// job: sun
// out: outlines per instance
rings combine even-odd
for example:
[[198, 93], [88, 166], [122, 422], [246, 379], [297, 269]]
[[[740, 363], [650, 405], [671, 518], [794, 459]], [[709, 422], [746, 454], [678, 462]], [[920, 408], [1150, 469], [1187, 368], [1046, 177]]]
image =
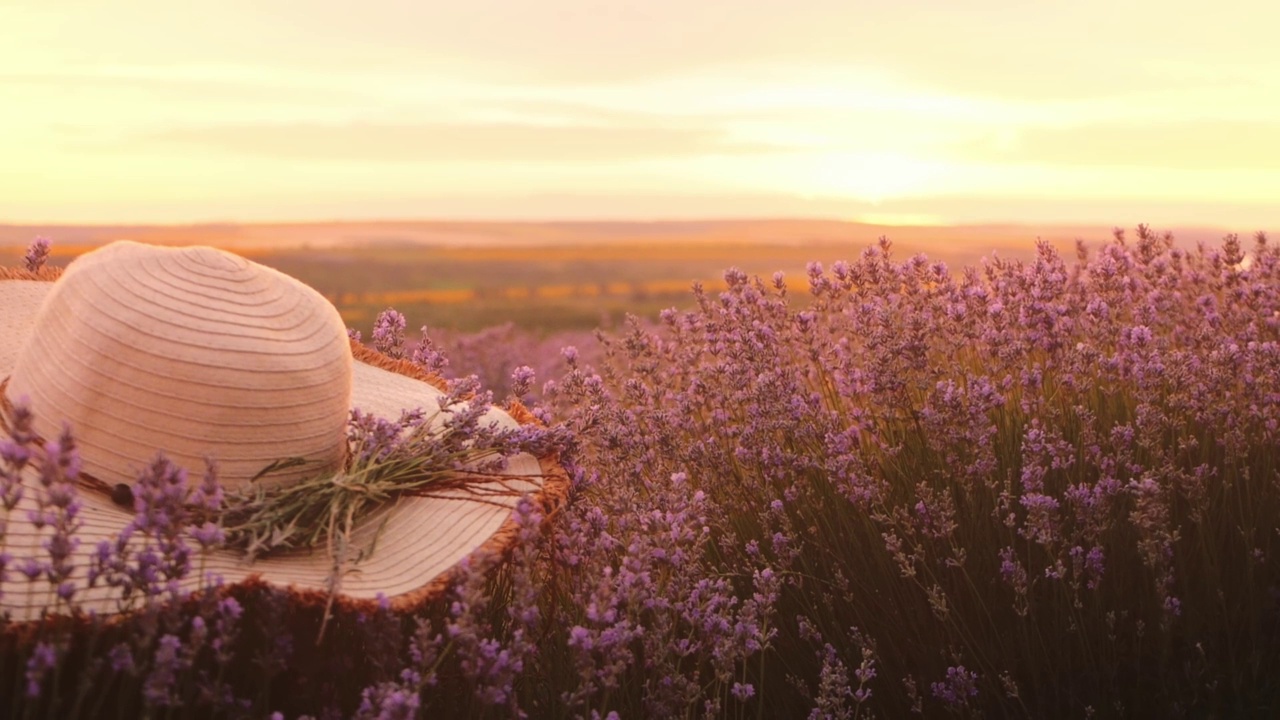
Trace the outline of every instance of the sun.
[[945, 168], [939, 163], [901, 153], [885, 152], [845, 152], [798, 157], [779, 175], [773, 176], [793, 191], [808, 195], [830, 197], [846, 197], [873, 203], [936, 191], [945, 174]]
[[939, 226], [947, 224], [947, 220], [943, 217], [938, 215], [922, 213], [896, 213], [864, 212], [849, 218], [852, 222], [881, 226]]

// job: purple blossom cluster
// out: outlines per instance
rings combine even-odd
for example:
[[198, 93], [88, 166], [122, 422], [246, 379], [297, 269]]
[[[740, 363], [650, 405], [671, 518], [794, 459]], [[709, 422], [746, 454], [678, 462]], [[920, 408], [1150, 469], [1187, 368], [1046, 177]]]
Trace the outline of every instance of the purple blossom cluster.
[[88, 588], [104, 585], [114, 591], [118, 610], [125, 611], [159, 602], [163, 598], [178, 600], [190, 592], [182, 583], [193, 571], [192, 556], [202, 556], [222, 544], [225, 536], [217, 523], [202, 518], [221, 509], [223, 492], [218, 484], [215, 466], [210, 461], [200, 485], [191, 487], [186, 470], [175, 465], [162, 455], [158, 455], [139, 475], [129, 494], [135, 515], [113, 540], [103, 540], [98, 544], [87, 573]]
[[23, 258], [23, 264], [26, 270], [33, 272], [37, 271], [44, 267], [48, 259], [51, 245], [49, 239], [45, 237], [37, 236], [30, 244]]
[[379, 314], [374, 325], [371, 339], [373, 347], [387, 356], [394, 358], [401, 358], [405, 356], [404, 343], [406, 320], [402, 314], [392, 309], [388, 309]]

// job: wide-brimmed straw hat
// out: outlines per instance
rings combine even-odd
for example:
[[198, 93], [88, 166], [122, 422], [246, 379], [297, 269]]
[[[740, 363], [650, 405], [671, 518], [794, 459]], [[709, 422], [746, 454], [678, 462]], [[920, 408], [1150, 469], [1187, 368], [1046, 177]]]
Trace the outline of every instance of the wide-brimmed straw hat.
[[[406, 360], [393, 360], [350, 340], [337, 310], [319, 293], [287, 275], [222, 250], [206, 247], [168, 248], [118, 241], [77, 258], [64, 270], [0, 270], [0, 376], [5, 404], [26, 403], [34, 415], [36, 435], [51, 441], [69, 423], [79, 448], [84, 482], [80, 482], [79, 543], [73, 557], [77, 604], [86, 610], [116, 613], [118, 588], [84, 588], [90, 557], [102, 540], [114, 540], [135, 514], [100, 489], [131, 483], [160, 451], [199, 480], [207, 456], [215, 460], [224, 489], [242, 488], [274, 461], [301, 456], [308, 463], [262, 477], [258, 482], [284, 484], [340, 469], [347, 453], [346, 425], [352, 408], [395, 422], [406, 409], [437, 409], [445, 384]], [[518, 534], [512, 511], [519, 493], [531, 493], [548, 511], [564, 498], [569, 481], [554, 458], [511, 457], [499, 483], [518, 492], [483, 496], [461, 491], [444, 497], [400, 497], [357, 526], [355, 536], [377, 534], [376, 550], [343, 572], [338, 596], [345, 601], [389, 600], [394, 608], [430, 601], [447, 586], [451, 570], [472, 552], [506, 550]], [[199, 560], [202, 570], [232, 584], [254, 578], [310, 595], [330, 593], [333, 562], [324, 548], [273, 553], [250, 562], [240, 550], [217, 550]], [[39, 488], [38, 472], [30, 466], [23, 473], [24, 497], [7, 519], [2, 548], [16, 562], [49, 556], [42, 544], [53, 532], [27, 520]], [[0, 597], [0, 610], [19, 620], [38, 616], [51, 603], [50, 587], [10, 571]], [[492, 407], [484, 419], [509, 428], [534, 419], [515, 402], [507, 411]], [[194, 571], [185, 582], [191, 590], [204, 580]]]

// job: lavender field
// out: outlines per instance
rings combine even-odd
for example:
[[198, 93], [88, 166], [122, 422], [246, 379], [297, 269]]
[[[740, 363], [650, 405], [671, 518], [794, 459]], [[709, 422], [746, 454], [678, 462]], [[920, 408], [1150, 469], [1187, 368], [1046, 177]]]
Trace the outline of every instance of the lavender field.
[[[123, 620], [63, 616], [6, 628], [0, 642], [0, 713], [8, 717], [301, 717], [764, 718], [1033, 717], [1270, 717], [1280, 713], [1280, 251], [1262, 235], [1189, 249], [1143, 226], [1065, 258], [1047, 243], [1028, 261], [990, 260], [952, 269], [921, 256], [897, 257], [887, 239], [845, 262], [810, 264], [806, 275], [753, 276], [727, 269], [723, 289], [694, 288], [677, 309], [630, 319], [622, 329], [547, 340], [508, 326], [406, 342], [418, 320], [388, 310], [364, 340], [455, 379], [476, 373], [498, 401], [515, 395], [553, 430], [574, 486], [568, 502], [549, 515], [529, 501], [517, 506], [522, 542], [506, 557], [473, 557], [446, 598], [411, 616], [340, 608], [318, 646], [321, 604], [299, 605], [268, 585], [248, 584], [175, 599], [164, 581], [196, 571], [207, 529], [185, 527], [181, 511], [140, 522], [155, 550], [112, 569], [138, 595], [141, 610]], [[24, 445], [20, 438], [0, 443], [0, 499], [9, 510], [19, 468], [29, 460], [73, 468], [74, 444]], [[0, 557], [0, 586], [41, 582], [74, 607], [54, 542], [47, 558]], [[181, 503], [215, 493], [192, 467], [191, 480], [168, 474], [164, 491]], [[65, 482], [48, 522], [74, 535], [74, 487]]]

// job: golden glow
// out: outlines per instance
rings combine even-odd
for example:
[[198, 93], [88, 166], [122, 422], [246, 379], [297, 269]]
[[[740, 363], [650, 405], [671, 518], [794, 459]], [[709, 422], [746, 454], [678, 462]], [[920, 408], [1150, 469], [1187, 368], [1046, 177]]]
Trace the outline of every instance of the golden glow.
[[814, 195], [833, 195], [854, 197], [876, 204], [891, 198], [935, 192], [940, 189], [937, 181], [945, 172], [940, 164], [896, 153], [873, 153], [828, 153], [804, 157], [795, 175], [783, 174], [776, 188], [780, 191], [792, 186], [796, 192]]
[[[337, 0], [301, 4], [239, 0], [200, 5], [149, 0], [40, 2], [17, 0], [0, 6], [0, 222], [168, 222], [409, 217], [556, 218], [820, 215], [906, 222], [1005, 220], [1280, 225], [1280, 57], [1270, 50], [1280, 5], [1244, 0], [1209, 12], [1177, 13], [1161, 0], [1019, 5], [993, 1], [908, 3], [813, 0], [795, 6], [770, 0], [689, 3], [666, 0], [604, 7], [575, 0], [479, 0], [473, 3], [365, 2], [358, 13]], [[1132, 217], [1138, 211], [1168, 212], [1163, 217]]]
[[853, 222], [887, 226], [936, 226], [946, 224], [944, 220], [936, 216], [923, 214], [867, 213], [862, 213], [852, 218]]

